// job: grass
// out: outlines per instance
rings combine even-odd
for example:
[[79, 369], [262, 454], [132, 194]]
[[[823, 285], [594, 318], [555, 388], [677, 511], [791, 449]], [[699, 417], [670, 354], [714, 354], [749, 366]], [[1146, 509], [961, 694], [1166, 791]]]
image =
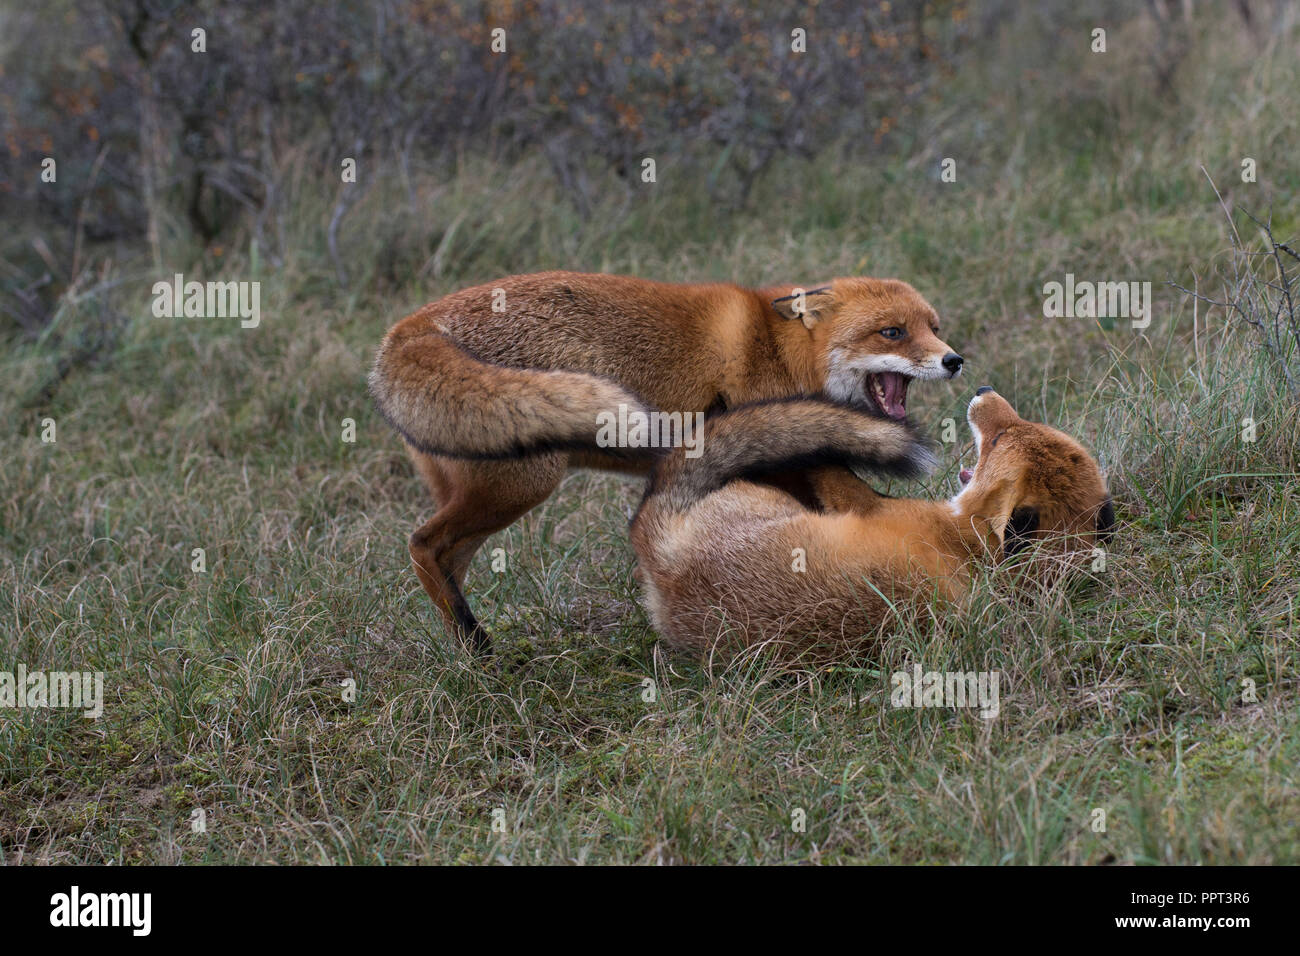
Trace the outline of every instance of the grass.
[[[0, 471], [0, 666], [105, 671], [107, 702], [98, 722], [62, 711], [0, 711], [0, 857], [5, 863], [462, 862], [1300, 863], [1300, 751], [1296, 587], [1300, 563], [1300, 410], [1246, 331], [1163, 284], [1211, 283], [1229, 248], [1224, 217], [1202, 165], [1230, 202], [1261, 212], [1271, 204], [1278, 236], [1296, 235], [1299, 138], [1295, 62], [1282, 39], [1262, 52], [1231, 30], [1204, 36], [1166, 102], [1132, 79], [1140, 58], [1030, 65], [990, 50], [922, 125], [867, 159], [833, 150], [814, 163], [781, 163], [758, 185], [747, 213], [717, 214], [694, 179], [664, 173], [651, 198], [631, 203], [612, 182], [598, 216], [579, 222], [537, 158], [508, 167], [473, 158], [405, 185], [381, 174], [341, 230], [351, 286], [340, 290], [323, 238], [332, 194], [289, 157], [287, 212], [260, 240], [199, 253], [169, 220], [168, 263], [119, 258], [98, 290], [64, 305], [43, 341], [6, 343], [0, 413], [12, 425]], [[1019, 601], [988, 581], [969, 616], [903, 621], [879, 662], [823, 673], [778, 674], [751, 658], [723, 670], [663, 655], [638, 603], [625, 527], [641, 489], [618, 478], [575, 473], [553, 499], [489, 542], [470, 571], [470, 599], [497, 640], [500, 664], [487, 668], [447, 641], [407, 562], [405, 538], [431, 505], [363, 390], [371, 351], [390, 322], [438, 294], [498, 275], [556, 266], [671, 278], [815, 282], [836, 274], [901, 275], [939, 307], [947, 339], [967, 356], [970, 379], [913, 392], [915, 415], [931, 436], [987, 380], [1031, 416], [1078, 434], [1108, 469], [1122, 524], [1112, 555], [1092, 579]], [[1095, 280], [1151, 279], [1158, 308], [1149, 330], [1041, 317], [1041, 285], [1068, 272]], [[147, 290], [170, 273], [261, 280], [263, 324], [153, 318]], [[888, 674], [917, 660], [930, 670], [1000, 670], [1001, 716], [889, 707]], [[944, 495], [966, 450], [963, 426], [938, 475], [917, 490]], [[1260, 183], [1241, 184], [1236, 172], [1242, 151], [1260, 154]], [[957, 184], [931, 174], [946, 155], [959, 156]], [[45, 417], [57, 422], [57, 443], [40, 441]], [[356, 443], [341, 441], [343, 418], [357, 422]], [[191, 571], [192, 549], [205, 549], [206, 572]]]

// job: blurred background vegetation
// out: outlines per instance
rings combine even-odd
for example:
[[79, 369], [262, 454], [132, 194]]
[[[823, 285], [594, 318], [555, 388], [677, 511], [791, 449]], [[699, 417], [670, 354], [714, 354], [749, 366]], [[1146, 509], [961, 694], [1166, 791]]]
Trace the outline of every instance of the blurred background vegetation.
[[[585, 219], [615, 192], [630, 202], [652, 193], [638, 188], [643, 157], [656, 157], [663, 191], [699, 186], [714, 210], [745, 207], [757, 179], [780, 158], [834, 153], [850, 164], [874, 163], [902, 149], [925, 153], [921, 117], [961, 119], [963, 66], [996, 50], [1013, 62], [1018, 74], [1009, 86], [987, 90], [1012, 115], [1022, 94], [1052, 72], [1063, 44], [1079, 49], [1097, 23], [1141, 46], [1141, 55], [1124, 76], [1124, 100], [1153, 99], [1165, 110], [1180, 109], [1173, 76], [1185, 63], [1196, 27], [1192, 0], [1017, 3], [956, 0], [827, 0], [790, 9], [778, 2], [715, 3], [680, 0], [645, 5], [568, 0], [387, 0], [325, 4], [296, 0], [265, 4], [171, 0], [58, 0], [44, 5], [5, 4], [0, 82], [1, 193], [11, 227], [2, 239], [6, 319], [33, 335], [45, 324], [60, 297], [103, 262], [147, 243], [156, 265], [180, 249], [246, 246], [251, 237], [273, 262], [288, 253], [286, 219], [309, 177], [321, 191], [336, 183], [325, 232], [338, 278], [346, 282], [346, 217], [368, 188], [395, 179], [415, 211], [421, 174], [445, 175], [475, 156], [509, 164], [532, 154], [544, 159], [565, 197]], [[1056, 119], [1021, 116], [1017, 136], [1077, 135], [1087, 127], [1092, 138], [1125, 134], [1103, 77], [1056, 86]], [[1289, 14], [1277, 0], [1240, 0], [1213, 16], [1234, 18], [1264, 42]], [[1004, 124], [962, 125], [967, 156], [1012, 132]], [[346, 156], [359, 163], [357, 188], [342, 189], [339, 166]], [[56, 158], [59, 187], [44, 183], [37, 173], [44, 158]], [[794, 29], [804, 30], [807, 53], [792, 53]], [[505, 30], [505, 52], [490, 48], [495, 29]], [[193, 31], [202, 29], [205, 52], [196, 52]]]

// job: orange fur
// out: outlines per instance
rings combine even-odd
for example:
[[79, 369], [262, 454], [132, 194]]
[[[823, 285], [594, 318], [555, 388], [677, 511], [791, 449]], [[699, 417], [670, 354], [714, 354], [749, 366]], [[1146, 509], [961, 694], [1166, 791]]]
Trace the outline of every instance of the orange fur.
[[[379, 349], [370, 383], [378, 408], [400, 433], [439, 506], [435, 516], [412, 535], [409, 550], [421, 581], [450, 626], [472, 635], [481, 648], [488, 642], [462, 596], [465, 569], [481, 542], [547, 498], [570, 467], [589, 467], [645, 474], [651, 461], [626, 450], [595, 447], [596, 415], [625, 403], [630, 410], [700, 411], [768, 398], [829, 392], [846, 401], [873, 402], [869, 374], [899, 373], [906, 379], [951, 377], [959, 372], [961, 360], [938, 338], [936, 313], [912, 287], [900, 281], [849, 277], [805, 286], [809, 294], [793, 299], [795, 285], [753, 290], [729, 284], [670, 284], [620, 276], [551, 272], [510, 277], [453, 293], [417, 311], [392, 327]], [[886, 339], [883, 329], [901, 333]]]
[[[997, 393], [982, 388], [967, 413], [980, 454], [973, 476], [959, 494], [947, 502], [845, 494], [842, 468], [822, 468], [812, 482], [822, 510], [811, 510], [777, 489], [739, 479], [714, 489], [698, 476], [682, 485], [680, 455], [674, 454], [657, 469], [649, 494], [633, 524], [632, 537], [650, 616], [667, 646], [696, 654], [728, 656], [757, 643], [770, 642], [783, 659], [822, 662], [871, 651], [899, 603], [934, 597], [958, 602], [968, 594], [975, 562], [996, 562], [1036, 538], [1050, 538], [1049, 548], [1087, 546], [1108, 533], [1114, 516], [1098, 465], [1074, 439], [1047, 426], [1026, 422]], [[712, 452], [727, 445], [728, 434], [750, 437], [753, 458], [768, 465], [811, 457], [846, 462], [880, 447], [872, 416], [816, 402], [801, 402], [788, 414], [789, 427], [758, 409], [743, 408], [709, 421], [695, 471], [709, 470]], [[818, 420], [835, 420], [840, 437], [832, 449], [815, 432]], [[730, 460], [721, 465], [728, 474], [743, 473], [744, 466]]]

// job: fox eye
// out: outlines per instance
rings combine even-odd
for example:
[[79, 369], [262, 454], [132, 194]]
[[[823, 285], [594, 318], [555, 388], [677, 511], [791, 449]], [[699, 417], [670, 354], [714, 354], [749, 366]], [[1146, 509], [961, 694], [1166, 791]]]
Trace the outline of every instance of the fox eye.
[[889, 327], [879, 331], [881, 335], [888, 339], [894, 340], [902, 338], [904, 334], [902, 329], [898, 327]]

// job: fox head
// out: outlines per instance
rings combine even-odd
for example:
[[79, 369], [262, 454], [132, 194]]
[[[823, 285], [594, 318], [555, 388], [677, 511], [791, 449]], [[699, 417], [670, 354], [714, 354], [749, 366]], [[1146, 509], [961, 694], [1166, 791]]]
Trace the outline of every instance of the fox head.
[[962, 469], [959, 478], [963, 487], [950, 503], [960, 523], [986, 520], [1004, 557], [1027, 547], [1034, 539], [1052, 539], [1060, 550], [1074, 550], [1106, 542], [1113, 532], [1115, 511], [1097, 462], [1075, 439], [1053, 428], [1021, 419], [1008, 401], [988, 386], [982, 386], [969, 404], [967, 416], [978, 456], [974, 469]]
[[911, 379], [951, 379], [960, 373], [964, 360], [939, 338], [938, 314], [912, 286], [902, 281], [865, 278], [837, 278], [828, 283], [815, 284], [777, 298], [770, 304], [784, 319], [802, 322], [813, 338], [819, 372], [824, 376], [823, 390], [832, 400], [876, 407], [893, 419], [905, 418], [907, 392]]

